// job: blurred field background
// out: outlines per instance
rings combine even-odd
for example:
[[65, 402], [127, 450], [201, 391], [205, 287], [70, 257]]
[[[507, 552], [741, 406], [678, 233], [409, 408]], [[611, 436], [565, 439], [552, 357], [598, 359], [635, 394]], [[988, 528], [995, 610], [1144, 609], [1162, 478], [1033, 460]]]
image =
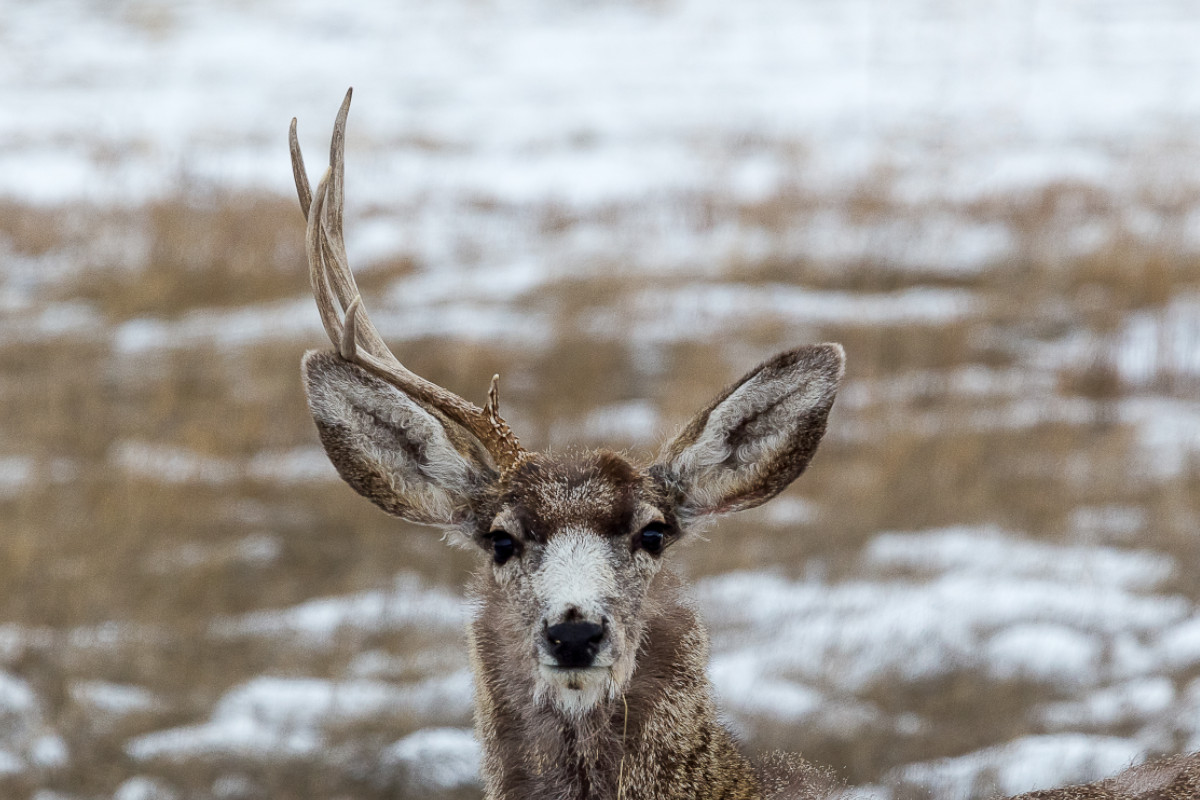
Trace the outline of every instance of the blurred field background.
[[120, 2], [0, 3], [0, 796], [37, 799], [478, 798], [460, 589], [475, 559], [377, 511], [339, 482], [320, 449], [299, 388], [298, 357], [324, 340], [306, 285], [302, 222], [290, 183], [285, 129], [295, 115], [311, 171], [322, 164], [334, 113], [347, 85], [356, 89], [348, 134], [347, 245], [374, 320], [410, 368], [478, 402], [493, 371], [501, 372], [507, 418], [533, 448], [607, 445], [645, 456], [727, 382], [775, 351], [809, 341], [844, 342], [850, 373], [811, 471], [771, 505], [724, 522], [676, 557], [714, 631], [713, 681], [748, 749], [797, 749], [878, 798], [975, 798], [1093, 778], [1154, 754], [1200, 748], [1200, 56], [1200, 14], [1188, 0], [1028, 1], [989, 5], [930, 0], [625, 0], [440, 0], [436, 3]]

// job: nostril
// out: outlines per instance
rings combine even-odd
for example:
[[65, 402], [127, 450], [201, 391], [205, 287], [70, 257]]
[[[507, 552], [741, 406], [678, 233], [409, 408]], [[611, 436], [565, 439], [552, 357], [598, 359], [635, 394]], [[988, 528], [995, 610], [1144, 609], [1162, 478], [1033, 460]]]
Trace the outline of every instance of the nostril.
[[544, 628], [544, 635], [550, 652], [561, 667], [570, 668], [586, 668], [592, 664], [606, 633], [606, 627], [590, 622], [565, 622]]

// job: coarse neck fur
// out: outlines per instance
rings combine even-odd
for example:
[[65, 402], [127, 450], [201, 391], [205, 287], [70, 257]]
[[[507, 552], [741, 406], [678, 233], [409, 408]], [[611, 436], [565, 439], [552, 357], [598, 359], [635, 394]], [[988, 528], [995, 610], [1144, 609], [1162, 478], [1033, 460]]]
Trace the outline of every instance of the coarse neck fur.
[[528, 654], [512, 651], [523, 646], [522, 623], [487, 570], [477, 575], [472, 587], [477, 611], [470, 627], [470, 651], [475, 680], [477, 733], [484, 744], [483, 770], [488, 800], [670, 800], [702, 797], [717, 800], [746, 800], [762, 797], [761, 783], [748, 761], [737, 751], [732, 736], [718, 721], [707, 675], [708, 637], [692, 606], [681, 594], [679, 578], [665, 570], [656, 576], [642, 607], [646, 624], [639, 646], [635, 669], [626, 687], [578, 715], [565, 713], [547, 699], [536, 700], [533, 678], [506, 666], [523, 663]]

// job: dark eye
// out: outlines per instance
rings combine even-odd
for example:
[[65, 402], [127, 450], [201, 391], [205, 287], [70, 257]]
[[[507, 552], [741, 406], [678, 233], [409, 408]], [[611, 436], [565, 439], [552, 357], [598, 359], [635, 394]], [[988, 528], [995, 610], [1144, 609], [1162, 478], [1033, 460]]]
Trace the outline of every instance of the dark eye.
[[653, 555], [657, 555], [661, 553], [663, 548], [665, 535], [665, 526], [663, 523], [655, 522], [646, 526], [638, 535], [637, 541], [641, 548]]
[[502, 565], [514, 555], [516, 550], [516, 546], [514, 541], [511, 536], [502, 530], [490, 532], [489, 537], [491, 538], [494, 560], [497, 565]]

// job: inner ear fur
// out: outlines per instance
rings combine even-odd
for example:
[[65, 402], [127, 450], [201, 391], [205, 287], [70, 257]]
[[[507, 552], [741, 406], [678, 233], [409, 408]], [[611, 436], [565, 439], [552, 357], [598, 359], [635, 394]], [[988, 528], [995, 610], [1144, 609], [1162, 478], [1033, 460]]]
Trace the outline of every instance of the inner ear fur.
[[461, 528], [470, 524], [472, 503], [498, 476], [482, 444], [463, 428], [392, 385], [330, 351], [312, 351], [305, 354], [302, 365], [306, 395], [322, 444], [340, 476], [353, 488], [388, 513], [419, 524]]
[[664, 448], [656, 469], [681, 497], [679, 511], [683, 517], [700, 517], [756, 507], [779, 493], [804, 471], [824, 434], [827, 418], [844, 373], [844, 350], [835, 343], [796, 348], [779, 354], [756, 367], [722, 393], [700, 413]]

